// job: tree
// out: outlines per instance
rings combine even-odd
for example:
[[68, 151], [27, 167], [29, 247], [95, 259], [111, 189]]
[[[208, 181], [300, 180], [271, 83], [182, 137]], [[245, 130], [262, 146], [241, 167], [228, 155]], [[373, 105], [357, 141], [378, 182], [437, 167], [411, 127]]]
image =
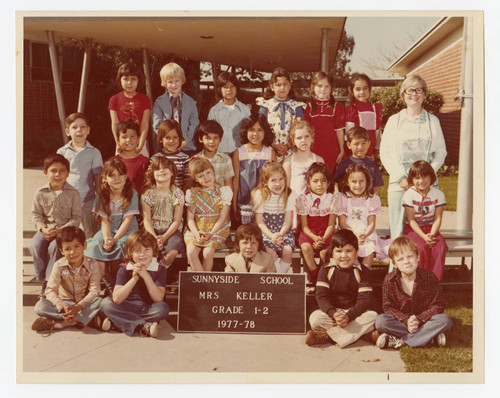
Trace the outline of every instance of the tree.
[[349, 76], [351, 68], [347, 66], [353, 53], [355, 42], [354, 37], [346, 33], [345, 29], [344, 29], [339, 43], [335, 65], [330, 72], [336, 78], [341, 78]]

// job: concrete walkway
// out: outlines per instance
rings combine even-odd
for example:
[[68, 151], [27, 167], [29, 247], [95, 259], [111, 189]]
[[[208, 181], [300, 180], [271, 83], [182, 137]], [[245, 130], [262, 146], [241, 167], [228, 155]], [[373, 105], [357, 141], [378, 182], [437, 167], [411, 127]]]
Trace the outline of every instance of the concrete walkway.
[[[18, 322], [18, 336], [22, 336], [22, 357], [20, 382], [25, 377], [29, 379], [41, 372], [50, 380], [57, 372], [75, 372], [72, 382], [85, 382], [102, 381], [102, 377], [93, 372], [118, 372], [116, 381], [138, 382], [144, 380], [144, 372], [169, 372], [159, 379], [150, 378], [148, 382], [193, 382], [193, 376], [187, 378], [182, 372], [202, 372], [211, 375], [221, 382], [227, 382], [228, 377], [241, 382], [272, 381], [281, 372], [289, 382], [306, 382], [325, 378], [331, 382], [333, 376], [338, 381], [345, 380], [345, 376], [335, 376], [331, 372], [368, 372], [379, 381], [387, 381], [388, 373], [404, 372], [405, 368], [397, 350], [381, 350], [361, 340], [344, 349], [329, 345], [318, 347], [310, 347], [304, 344], [305, 335], [265, 335], [190, 333], [177, 333], [174, 329], [176, 308], [172, 308], [173, 313], [168, 322], [162, 322], [158, 339], [126, 336], [120, 333], [104, 333], [87, 327], [82, 330], [72, 329], [55, 332], [47, 338], [30, 330], [35, 316], [31, 302], [18, 310], [22, 320]], [[22, 202], [24, 219], [18, 223], [26, 228], [31, 228], [30, 211], [34, 192], [47, 181], [41, 169], [24, 169], [24, 193]], [[383, 209], [382, 215], [377, 218], [377, 227], [388, 228], [388, 209]], [[444, 219], [451, 221], [455, 218], [449, 213]], [[305, 372], [302, 379], [294, 372]], [[38, 292], [40, 287], [30, 287]], [[18, 267], [22, 267], [22, 261], [18, 261]], [[245, 373], [237, 376], [236, 371]], [[18, 292], [24, 290], [19, 285]], [[53, 382], [61, 382], [56, 377]], [[313, 375], [308, 372], [320, 372]]]

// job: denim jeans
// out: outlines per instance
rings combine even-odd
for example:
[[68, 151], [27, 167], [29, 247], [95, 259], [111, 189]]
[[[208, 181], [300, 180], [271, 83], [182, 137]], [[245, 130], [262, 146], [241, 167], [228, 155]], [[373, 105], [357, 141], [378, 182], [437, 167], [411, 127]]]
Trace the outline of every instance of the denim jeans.
[[394, 318], [394, 316], [390, 314], [379, 314], [376, 320], [376, 328], [379, 332], [383, 332], [400, 338], [410, 347], [422, 347], [426, 345], [437, 335], [448, 330], [452, 327], [452, 322], [450, 317], [444, 313], [434, 315], [431, 319], [426, 322], [414, 333], [409, 333], [406, 325]]
[[[64, 320], [63, 314], [58, 312], [56, 307], [52, 303], [49, 299], [40, 299], [36, 304], [34, 308], [35, 313], [40, 316], [60, 321]], [[91, 304], [79, 312], [76, 316], [77, 321], [81, 323], [86, 326], [97, 314], [99, 311], [100, 305], [102, 298], [97, 297], [92, 300]], [[70, 305], [74, 305], [76, 302], [69, 300], [65, 300], [64, 303]]]
[[141, 325], [147, 322], [159, 322], [167, 317], [169, 312], [169, 306], [164, 302], [159, 302], [149, 305], [140, 300], [126, 300], [119, 304], [114, 303], [111, 297], [107, 297], [101, 301], [101, 310], [113, 323], [117, 328], [129, 336], [133, 335], [137, 326]]
[[55, 238], [51, 241], [47, 241], [41, 231], [37, 231], [32, 240], [29, 250], [33, 258], [36, 277], [37, 280], [48, 280], [54, 264], [62, 255], [59, 250]]

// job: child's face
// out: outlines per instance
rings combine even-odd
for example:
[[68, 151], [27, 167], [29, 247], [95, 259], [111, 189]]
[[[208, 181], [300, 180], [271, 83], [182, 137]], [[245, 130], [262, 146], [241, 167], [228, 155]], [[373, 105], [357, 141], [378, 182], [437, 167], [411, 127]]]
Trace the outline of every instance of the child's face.
[[275, 83], [272, 84], [271, 87], [272, 90], [278, 99], [282, 100], [286, 100], [288, 97], [289, 93], [291, 89], [291, 82], [285, 77], [278, 77]]
[[370, 88], [367, 82], [363, 79], [359, 79], [354, 82], [353, 89], [353, 93], [354, 99], [355, 99], [361, 102], [365, 102], [365, 103], [369, 101], [370, 93]]
[[69, 171], [66, 166], [62, 163], [58, 162], [53, 162], [44, 172], [48, 179], [50, 185], [53, 190], [60, 190], [62, 189], [67, 178], [69, 174]]
[[320, 172], [314, 173], [308, 181], [308, 184], [307, 184], [310, 190], [315, 194], [320, 196], [324, 194], [326, 191], [328, 187], [328, 182], [326, 177], [323, 173]]
[[108, 174], [104, 176], [106, 182], [112, 191], [118, 192], [122, 191], [126, 183], [127, 175], [125, 174], [121, 174], [115, 169]]
[[249, 129], [247, 133], [247, 137], [249, 141], [252, 145], [259, 145], [263, 142], [265, 134], [264, 128], [257, 122], [251, 127]]
[[205, 151], [212, 153], [216, 152], [220, 143], [221, 139], [219, 135], [215, 133], [210, 133], [203, 135], [203, 136], [200, 140], [203, 146]]
[[305, 128], [301, 128], [303, 129], [298, 129], [295, 131], [294, 144], [296, 147], [298, 151], [309, 151], [313, 142], [313, 139], [311, 133]]
[[224, 101], [225, 102], [231, 104], [233, 103], [236, 97], [237, 89], [232, 83], [228, 82], [225, 86], [221, 87], [221, 95]]
[[123, 152], [135, 152], [138, 144], [138, 136], [136, 131], [132, 129], [128, 129], [124, 132], [120, 132], [119, 135], [119, 144], [122, 149]]
[[414, 177], [412, 182], [415, 187], [420, 194], [426, 194], [429, 192], [431, 183], [431, 177], [427, 175], [428, 176], [417, 175], [419, 176]]
[[278, 195], [282, 193], [285, 187], [285, 176], [281, 173], [273, 173], [269, 179], [267, 184], [270, 191], [275, 194], [279, 194]]
[[171, 181], [173, 174], [170, 168], [166, 167], [160, 166], [161, 167], [153, 172], [153, 173], [156, 183], [166, 183]]
[[416, 271], [418, 267], [418, 254], [409, 249], [402, 249], [401, 252], [396, 255], [393, 259], [395, 266], [399, 269], [401, 273], [407, 276], [412, 276]]
[[154, 254], [153, 248], [143, 246], [142, 244], [138, 243], [134, 246], [134, 247], [132, 251], [132, 257], [133, 263], [146, 267], [150, 264], [153, 258], [153, 252]]
[[82, 263], [84, 258], [84, 251], [87, 245], [87, 242], [82, 243], [76, 238], [69, 242], [62, 242], [61, 247], [61, 252], [67, 261], [69, 265], [75, 268], [79, 267]]
[[353, 195], [353, 196], [358, 197], [364, 196], [366, 191], [367, 186], [367, 182], [366, 177], [363, 172], [358, 171], [350, 174], [348, 178], [348, 185], [350, 190]]
[[215, 176], [214, 172], [211, 167], [195, 175], [195, 180], [204, 188], [208, 188], [212, 187], [215, 183]]
[[90, 132], [90, 128], [84, 119], [78, 118], [71, 123], [66, 129], [66, 135], [71, 138], [73, 146], [81, 148], [85, 146], [87, 138]]
[[336, 265], [342, 268], [348, 268], [353, 265], [356, 261], [358, 256], [358, 252], [353, 245], [347, 244], [346, 246], [334, 248], [332, 252], [332, 257]]
[[122, 76], [120, 80], [121, 82], [122, 89], [128, 94], [135, 94], [138, 86], [139, 80], [137, 76]]
[[183, 83], [182, 84], [182, 80], [178, 77], [173, 77], [168, 79], [166, 83], [167, 89], [170, 95], [176, 96], [181, 92]]
[[256, 238], [252, 236], [249, 238], [241, 239], [239, 242], [239, 250], [240, 252], [245, 258], [250, 259], [254, 257], [258, 251], [258, 242]]
[[332, 87], [328, 81], [329, 80], [325, 78], [318, 81], [314, 87], [314, 93], [315, 97], [321, 100], [326, 100], [330, 98], [332, 90]]
[[369, 148], [370, 142], [362, 138], [354, 138], [349, 142], [348, 140], [347, 144], [348, 148], [352, 151], [353, 156], [357, 158], [365, 158], [368, 150]]
[[163, 148], [165, 152], [169, 153], [173, 153], [177, 151], [179, 148], [181, 143], [180, 142], [179, 135], [178, 135], [176, 130], [172, 129], [172, 130], [168, 131], [164, 137], [162, 141]]

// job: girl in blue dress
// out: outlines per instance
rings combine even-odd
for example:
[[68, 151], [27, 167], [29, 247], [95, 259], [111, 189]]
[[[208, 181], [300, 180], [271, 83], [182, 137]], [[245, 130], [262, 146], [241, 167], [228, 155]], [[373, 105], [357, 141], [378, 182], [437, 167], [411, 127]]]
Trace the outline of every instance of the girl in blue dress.
[[92, 238], [88, 239], [85, 255], [98, 261], [102, 275], [104, 276], [105, 262], [120, 260], [125, 256], [125, 243], [129, 234], [138, 229], [138, 223], [136, 217], [139, 213], [138, 193], [133, 189], [133, 184], [127, 176], [127, 170], [125, 164], [117, 158], [112, 158], [103, 165], [101, 191], [94, 203], [93, 212], [100, 220], [101, 228]]

